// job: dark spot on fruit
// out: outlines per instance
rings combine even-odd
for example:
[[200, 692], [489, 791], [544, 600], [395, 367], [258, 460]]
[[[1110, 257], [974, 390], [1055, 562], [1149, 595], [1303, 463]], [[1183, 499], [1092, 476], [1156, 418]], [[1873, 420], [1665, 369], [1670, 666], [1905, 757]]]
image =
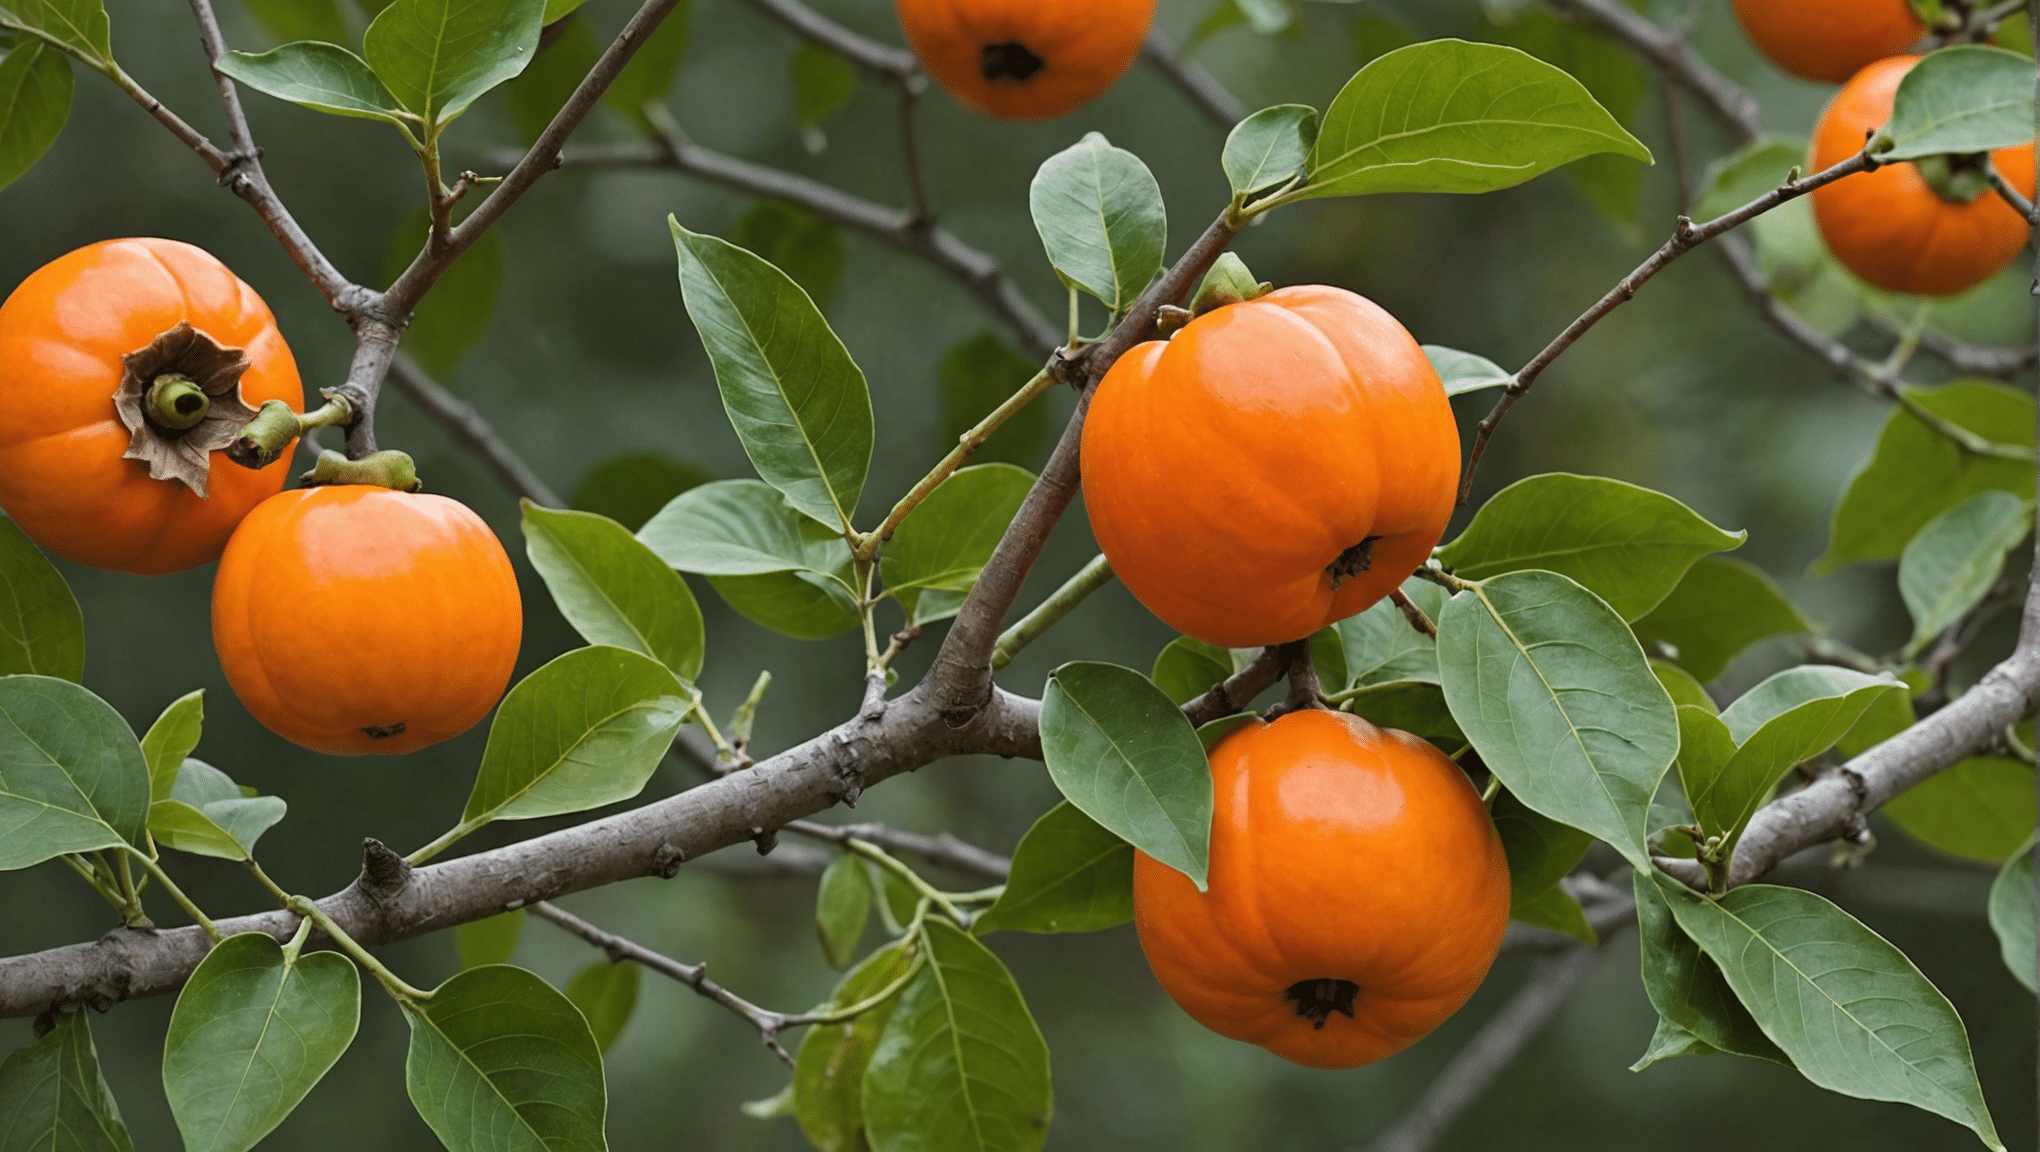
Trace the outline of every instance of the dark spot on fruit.
[[1375, 535], [1366, 537], [1360, 542], [1342, 552], [1326, 569], [1330, 575], [1332, 591], [1337, 591], [1343, 580], [1370, 571], [1372, 545], [1382, 537]]
[[391, 725], [365, 726], [361, 730], [371, 738], [379, 740], [397, 736], [406, 731], [406, 723], [401, 722]]
[[988, 82], [1011, 81], [1025, 83], [1045, 68], [1045, 61], [1017, 40], [981, 46], [980, 65], [983, 76]]
[[1292, 1002], [1298, 1015], [1313, 1021], [1314, 1028], [1321, 1030], [1332, 1011], [1340, 1012], [1350, 1019], [1355, 1017], [1354, 1002], [1361, 988], [1354, 982], [1338, 978], [1318, 978], [1296, 982], [1285, 991], [1285, 998]]

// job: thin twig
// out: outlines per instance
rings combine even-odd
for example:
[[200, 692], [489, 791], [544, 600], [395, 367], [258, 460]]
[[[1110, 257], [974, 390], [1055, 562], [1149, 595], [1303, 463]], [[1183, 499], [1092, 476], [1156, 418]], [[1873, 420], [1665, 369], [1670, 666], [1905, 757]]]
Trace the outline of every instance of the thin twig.
[[1985, 173], [1991, 188], [2024, 219], [2031, 225], [2034, 221], [2035, 208], [2033, 202], [2011, 184], [1993, 162], [1986, 158]]
[[1775, 207], [1849, 175], [1875, 168], [1876, 162], [1865, 152], [1861, 152], [1813, 176], [1791, 179], [1737, 209], [1699, 225], [1681, 214], [1671, 236], [1661, 247], [1567, 327], [1516, 374], [1488, 416], [1479, 423], [1459, 492], [1459, 504], [1464, 505], [1469, 497], [1476, 472], [1495, 428], [1544, 370], [1598, 322], [1636, 294], [1644, 284], [1685, 253]]
[[904, 86], [921, 82], [923, 75], [918, 61], [911, 52], [874, 41], [839, 24], [793, 0], [752, 0], [753, 5], [798, 35], [887, 80]]
[[481, 413], [439, 384], [408, 356], [398, 352], [390, 367], [390, 377], [401, 391], [461, 445], [479, 457], [508, 489], [544, 507], [561, 508], [567, 505], [500, 437]]
[[800, 1017], [763, 1009], [738, 996], [707, 976], [705, 964], [688, 964], [603, 929], [545, 900], [531, 905], [531, 912], [602, 949], [613, 963], [632, 962], [679, 982], [703, 997], [727, 1009], [756, 1028], [764, 1045], [791, 1068], [795, 1061], [778, 1039], [781, 1032], [802, 1022]]
[[932, 836], [893, 828], [884, 824], [864, 823], [842, 825], [826, 824], [810, 820], [797, 820], [783, 826], [783, 830], [814, 840], [845, 846], [853, 839], [875, 844], [891, 852], [912, 854], [930, 862], [994, 882], [1005, 882], [1010, 872], [1011, 860], [964, 841], [947, 831]]
[[1193, 103], [1221, 128], [1230, 129], [1246, 116], [1246, 111], [1241, 102], [1203, 66], [1183, 53], [1180, 47], [1158, 28], [1151, 28], [1142, 46], [1142, 55], [1190, 98]]
[[1582, 945], [1539, 963], [1513, 998], [1448, 1063], [1403, 1121], [1373, 1145], [1375, 1152], [1428, 1152], [1470, 1106], [1477, 1102], [1497, 1078], [1561, 1010], [1601, 958], [1598, 949]]
[[1716, 70], [1680, 34], [1660, 27], [1619, 0], [1549, 0], [1561, 12], [1592, 25], [1628, 45], [1674, 81], [1689, 91], [1737, 136], [1739, 144], [1752, 142], [1763, 133], [1758, 104], [1754, 97]]
[[1436, 627], [1420, 607], [1413, 602], [1401, 589], [1391, 589], [1390, 598], [1412, 628], [1421, 634], [1433, 640], [1437, 637]]

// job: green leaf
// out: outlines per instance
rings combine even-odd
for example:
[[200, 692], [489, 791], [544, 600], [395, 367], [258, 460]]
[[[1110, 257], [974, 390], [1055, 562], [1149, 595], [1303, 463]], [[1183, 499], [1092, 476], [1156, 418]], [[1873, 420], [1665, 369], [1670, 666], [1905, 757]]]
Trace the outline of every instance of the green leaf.
[[569, 502], [576, 509], [600, 514], [636, 531], [681, 493], [715, 478], [698, 467], [650, 451], [614, 456], [592, 467], [577, 485]]
[[2033, 884], [2033, 842], [2030, 837], [2026, 844], [2007, 861], [1992, 884], [1988, 905], [1990, 924], [1999, 941], [2004, 962], [2015, 978], [2031, 992], [2035, 986], [2035, 942]]
[[863, 1114], [873, 1149], [955, 1152], [1035, 1152], [1043, 1147], [1052, 1110], [1048, 1048], [1008, 970], [980, 942], [945, 921], [929, 920], [920, 934], [927, 961], [901, 994], [863, 1077]]
[[[1435, 640], [1416, 631], [1393, 602], [1383, 599], [1357, 615], [1338, 622], [1335, 627], [1343, 647], [1347, 685], [1370, 686], [1404, 682], [1438, 683], [1440, 678]], [[1411, 579], [1401, 589], [1434, 624], [1444, 608], [1446, 598], [1443, 589], [1427, 581]]]
[[1447, 38], [1399, 49], [1371, 61], [1347, 83], [1329, 107], [1308, 166], [1308, 181], [1297, 198], [1400, 192], [1480, 193], [1510, 187], [1580, 157], [1608, 151], [1650, 163], [1650, 152], [1597, 103], [1577, 79], [1516, 49]]
[[1144, 163], [1132, 153], [1112, 146], [1103, 135], [1092, 131], [1078, 143], [1044, 161], [1029, 187], [1029, 207], [1050, 262], [1064, 281], [1096, 297], [1114, 312], [1128, 308], [1162, 268], [1167, 237], [1166, 214], [1158, 184]]
[[151, 803], [148, 828], [158, 842], [180, 851], [235, 861], [249, 860], [260, 836], [284, 818], [288, 807], [280, 797], [254, 795], [240, 787], [225, 773], [200, 760], [183, 759], [168, 798]]
[[[2030, 460], [2007, 459], [1969, 453], [1900, 408], [1888, 418], [1869, 463], [1854, 477], [1836, 509], [1827, 551], [1814, 563], [1813, 572], [1822, 576], [1854, 562], [1895, 558], [1930, 520], [1979, 492], [1997, 488], [2024, 497], [2034, 492], [2034, 466]], [[1932, 388], [1906, 388], [1906, 394], [1923, 409], [1991, 440], [2030, 450], [2034, 433], [2034, 398], [2016, 389], [1990, 381], [1962, 380]]]
[[152, 802], [169, 799], [178, 780], [180, 771], [202, 737], [204, 690], [198, 690], [181, 697], [166, 708], [142, 738], [141, 745], [149, 770]]
[[[1008, 347], [990, 332], [981, 332], [946, 351], [939, 364], [938, 374], [943, 406], [943, 452], [954, 446], [977, 424], [1030, 381], [1039, 365]], [[1002, 462], [1028, 467], [1038, 464], [1047, 442], [1048, 415], [1046, 406], [1038, 401], [1015, 412], [971, 457], [979, 462]]]
[[825, 639], [859, 625], [854, 598], [851, 553], [839, 533], [793, 510], [776, 490], [757, 480], [711, 482], [684, 492], [642, 528], [638, 536], [667, 563], [681, 571], [702, 573], [732, 607], [756, 622], [800, 639]]
[[543, 24], [549, 26], [580, 10], [589, 0], [547, 0], [542, 20]]
[[[1810, 202], [1802, 198], [1778, 206], [1745, 225], [1754, 235], [1759, 266], [1774, 294], [1818, 331], [1836, 337], [1855, 324], [1860, 314], [1865, 287], [1834, 260], [1814, 221]], [[1697, 220], [1713, 219], [1745, 205], [1784, 183], [1793, 171], [1804, 169], [1807, 152], [1806, 140], [1763, 137], [1713, 164], [1702, 178], [1702, 193], [1691, 215]]]
[[2007, 860], [2032, 836], [2035, 826], [2035, 776], [2033, 767], [2006, 757], [1984, 756], [1965, 759], [1937, 773], [1888, 802], [1881, 811], [1912, 837], [1938, 850], [1965, 859], [1994, 864]]
[[247, 8], [265, 30], [279, 41], [289, 42], [310, 40], [340, 43], [350, 39], [350, 30], [336, 0], [247, 0]]
[[1651, 668], [1677, 706], [1693, 706], [1712, 714], [1718, 714], [1719, 709], [1703, 685], [1691, 674], [1678, 666], [1653, 657], [1650, 661]]
[[1300, 172], [1315, 142], [1318, 129], [1318, 112], [1306, 105], [1287, 104], [1261, 109], [1234, 126], [1223, 147], [1222, 166], [1236, 198], [1281, 185]]
[[1535, 926], [1557, 931], [1589, 945], [1597, 945], [1599, 939], [1578, 901], [1561, 885], [1554, 884], [1525, 902], [1512, 905], [1511, 918]]
[[1703, 830], [1727, 837], [1730, 851], [1747, 822], [1770, 796], [1787, 771], [1831, 747], [1854, 727], [1879, 696], [1891, 692], [1904, 693], [1904, 685], [1888, 675], [1873, 676], [1840, 667], [1811, 665], [1784, 670], [1764, 680], [1707, 723], [1717, 725], [1734, 743], [1725, 746], [1716, 739], [1703, 755], [1694, 749], [1681, 750], [1679, 768], [1684, 791]]
[[1033, 485], [1034, 477], [1023, 469], [1007, 464], [986, 464], [963, 468], [945, 480], [903, 520], [884, 549], [881, 570], [886, 590], [898, 598], [914, 624], [924, 625], [954, 614], [961, 604], [958, 598], [922, 597], [924, 591], [966, 593], [973, 586]]
[[1456, 749], [1470, 742], [1453, 717], [1440, 685], [1414, 681], [1398, 681], [1362, 688], [1342, 706], [1379, 727], [1398, 729], [1415, 734], [1449, 749]]
[[679, 678], [691, 682], [699, 676], [704, 659], [705, 631], [699, 607], [680, 575], [620, 524], [594, 513], [548, 510], [524, 500], [522, 521], [528, 555], [552, 594], [562, 614], [589, 643], [630, 649], [658, 660]]
[[[1564, 71], [1582, 83], [1592, 98], [1623, 123], [1632, 122], [1649, 82], [1636, 57], [1613, 41], [1586, 28], [1535, 9], [1519, 13], [1503, 27], [1500, 39]], [[1583, 158], [1567, 167], [1566, 174], [1598, 209], [1632, 239], [1636, 233], [1637, 203], [1642, 181], [1642, 169], [1619, 156], [1603, 154]]]
[[1179, 636], [1163, 647], [1152, 667], [1151, 680], [1177, 705], [1185, 704], [1231, 676], [1234, 671], [1228, 650], [1189, 637]]
[[7, 25], [39, 38], [103, 71], [114, 67], [110, 43], [110, 26], [102, 0], [9, 0], [7, 8], [13, 14]]
[[[403, 348], [430, 374], [451, 380], [464, 357], [483, 339], [493, 319], [504, 279], [505, 252], [501, 235], [493, 231], [484, 234], [437, 282], [429, 296], [418, 306], [404, 340]], [[385, 258], [384, 274], [392, 283], [407, 268], [427, 242], [431, 222], [423, 209], [410, 215], [395, 233]]]
[[1496, 387], [1505, 387], [1514, 381], [1513, 375], [1484, 357], [1438, 345], [1426, 345], [1421, 347], [1444, 386], [1448, 397]]
[[1531, 904], [1554, 887], [1581, 862], [1594, 837], [1537, 813], [1506, 790], [1496, 795], [1491, 808], [1495, 828], [1503, 846], [1511, 875], [1512, 913]]
[[[59, 51], [32, 40], [25, 40], [0, 59], [0, 188], [4, 188], [32, 168], [59, 136], [69, 114], [74, 85], [70, 66]], [[0, 539], [0, 580], [12, 566], [12, 541]], [[11, 524], [0, 530], [1, 538], [13, 530]]]
[[463, 823], [567, 814], [625, 800], [637, 795], [656, 768], [691, 709], [671, 671], [649, 657], [617, 647], [592, 646], [564, 654], [535, 671], [508, 692], [496, 713], [474, 787], [463, 814]]
[[1628, 1069], [1633, 1073], [1640, 1072], [1662, 1060], [1679, 1057], [1712, 1055], [1719, 1051], [1678, 1026], [1660, 1018], [1646, 1052]]
[[1703, 176], [1701, 190], [1692, 210], [1692, 218], [1698, 221], [1714, 219], [1737, 209], [1782, 185], [1795, 167], [1804, 170], [1807, 150], [1805, 141], [1765, 136], [1716, 161]]
[[1670, 594], [1647, 614], [1635, 621], [1635, 632], [1642, 644], [1663, 647], [1677, 664], [1699, 682], [1711, 681], [1720, 676], [1732, 659], [1757, 641], [1771, 636], [1801, 634], [1814, 628], [1766, 573], [1752, 564], [1732, 556], [1710, 555], [1697, 560]]
[[0, 676], [0, 871], [27, 867], [59, 855], [140, 843], [147, 817], [151, 791], [147, 761], [126, 722], [105, 701], [74, 683], [42, 676]]
[[749, 1117], [761, 1120], [767, 1120], [792, 1115], [794, 1108], [794, 1087], [790, 1081], [782, 1090], [773, 1096], [739, 1103], [739, 1110]]
[[1647, 996], [1666, 1024], [1703, 1045], [1708, 1051], [1723, 1051], [1789, 1065], [1789, 1060], [1764, 1032], [1732, 990], [1715, 962], [1680, 928], [1667, 901], [1666, 890], [1678, 885], [1654, 873], [1636, 872], [1634, 878], [1643, 980]]
[[85, 1010], [57, 1013], [52, 1031], [0, 1061], [0, 1152], [135, 1152], [116, 1102], [102, 1077]]
[[549, 46], [542, 47], [533, 62], [519, 77], [505, 85], [504, 92], [520, 142], [533, 143], [543, 133], [599, 58], [600, 52], [587, 20], [583, 18], [568, 22]]
[[509, 1149], [555, 1152], [604, 1152], [606, 1099], [601, 1051], [586, 1020], [573, 1003], [534, 974], [519, 968], [497, 965], [466, 970], [444, 983], [425, 1002], [403, 1004], [412, 1035], [406, 1066], [407, 1090], [417, 1111], [450, 1152], [494, 1152]]
[[626, 962], [613, 962], [605, 959], [589, 962], [571, 978], [565, 990], [565, 996], [585, 1017], [599, 1049], [606, 1053], [620, 1036], [636, 1006], [641, 974], [638, 965]]
[[1890, 119], [1870, 146], [1881, 163], [1936, 155], [1981, 153], [2033, 142], [2035, 132], [2033, 60], [2018, 53], [1984, 45], [1960, 45], [1929, 53], [1908, 71], [1897, 87]]
[[604, 102], [640, 127], [648, 126], [642, 110], [645, 104], [664, 101], [676, 77], [688, 43], [691, 18], [691, 0], [681, 0], [663, 20], [604, 94]]
[[527, 916], [523, 907], [462, 924], [455, 929], [455, 942], [462, 970], [496, 964], [509, 964], [514, 956]]
[[1978, 1083], [1965, 1030], [1953, 1006], [1899, 950], [1825, 899], [1809, 892], [1764, 885], [1736, 887], [1716, 903], [1673, 884], [1663, 889], [1679, 926], [1718, 964], [1729, 985], [1765, 1033], [1812, 1083], [1850, 1096], [1912, 1104], [1972, 1128], [1989, 1148], [2002, 1150]]
[[2006, 553], [2025, 539], [2033, 524], [2032, 504], [2005, 491], [1992, 489], [1979, 492], [1929, 521], [1906, 546], [1901, 555], [1898, 574], [1899, 591], [1915, 624], [1909, 651], [1918, 652], [1982, 601], [2003, 570]]
[[855, 67], [836, 53], [813, 43], [804, 43], [796, 50], [790, 65], [795, 107], [807, 150], [819, 153], [826, 145], [826, 138], [820, 127], [822, 122], [843, 109], [855, 94], [858, 79]]
[[266, 95], [330, 114], [389, 123], [409, 133], [410, 126], [399, 114], [403, 107], [360, 57], [340, 45], [315, 41], [299, 41], [259, 54], [228, 52], [215, 65], [220, 74]]
[[1335, 627], [1327, 626], [1312, 634], [1309, 640], [1309, 655], [1323, 685], [1342, 685], [1351, 681], [1345, 654], [1344, 642], [1340, 633]]
[[1042, 933], [1099, 931], [1133, 919], [1132, 875], [1134, 848], [1065, 800], [1038, 819], [1022, 839], [1014, 855], [1011, 874], [999, 899], [973, 922], [973, 931], [979, 935], [1002, 929]]
[[1678, 748], [1678, 724], [1670, 696], [1652, 673], [1632, 634], [1610, 607], [1562, 574], [1534, 571], [1500, 575], [1448, 602], [1437, 622], [1444, 696], [1454, 717], [1490, 769], [1531, 809], [1607, 841], [1640, 869], [1650, 867], [1645, 840], [1649, 802]]
[[[9, 519], [0, 515], [0, 675], [35, 674], [76, 682], [82, 679], [85, 649], [82, 613], [67, 583], [29, 538]], [[0, 98], [4, 98], [6, 63], [0, 63]], [[0, 116], [0, 148], [5, 148], [5, 118]], [[22, 51], [41, 51], [32, 45], [9, 56], [10, 61]]]
[[1668, 596], [1698, 557], [1740, 546], [1747, 533], [1723, 531], [1671, 497], [1616, 480], [1552, 472], [1527, 478], [1501, 490], [1482, 507], [1464, 531], [1438, 552], [1438, 559], [1464, 579], [1476, 579], [1530, 568], [1553, 571], [1573, 579], [1603, 599], [1627, 621], [1642, 617]]
[[730, 239], [735, 245], [753, 253], [785, 272], [810, 298], [818, 309], [826, 311], [841, 285], [848, 259], [839, 227], [782, 201], [762, 200], [753, 205], [733, 226]]
[[163, 1080], [171, 1109], [188, 1152], [247, 1152], [279, 1125], [343, 1055], [353, 1040], [359, 1023], [360, 983], [354, 964], [342, 954], [326, 951], [294, 955], [265, 933], [251, 932], [229, 936], [206, 954], [178, 996], [164, 1044]]
[[833, 529], [847, 529], [864, 485], [873, 446], [873, 414], [864, 376], [808, 296], [792, 279], [759, 257], [718, 238], [691, 233], [669, 218], [679, 256], [682, 294], [713, 365], [727, 414], [760, 477], [783, 493], [794, 508]]
[[832, 966], [840, 970], [848, 968], [857, 955], [857, 949], [867, 927], [874, 893], [870, 877], [857, 856], [846, 853], [835, 858], [824, 872], [818, 890], [815, 915], [818, 932], [824, 954]]
[[1150, 856], [1190, 877], [1201, 892], [1205, 887], [1214, 792], [1206, 754], [1180, 708], [1152, 682], [1129, 669], [1104, 663], [1072, 662], [1053, 671], [1043, 697], [1039, 726], [1048, 773], [1066, 798], [1098, 823]]
[[[863, 1081], [869, 1061], [899, 1001], [897, 995], [844, 1022], [810, 1028], [800, 1043], [792, 1083], [793, 1113], [804, 1134], [820, 1152], [869, 1152], [864, 1136]], [[914, 956], [913, 942], [903, 942], [876, 952], [841, 980], [824, 1010], [836, 1010], [859, 1004], [883, 991], [906, 974]]]
[[535, 56], [546, 0], [394, 0], [373, 19], [364, 38], [365, 61], [402, 106], [426, 121], [430, 135], [462, 114], [481, 95], [520, 74]]

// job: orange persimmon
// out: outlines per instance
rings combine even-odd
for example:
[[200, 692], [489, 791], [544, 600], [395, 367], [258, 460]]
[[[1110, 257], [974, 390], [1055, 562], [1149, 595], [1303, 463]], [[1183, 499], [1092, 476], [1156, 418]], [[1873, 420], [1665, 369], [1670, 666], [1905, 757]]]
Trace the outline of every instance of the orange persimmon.
[[512, 565], [495, 535], [477, 515], [456, 500], [357, 484], [295, 489], [272, 497], [247, 516], [226, 547], [214, 585], [212, 619], [216, 650], [229, 682], [246, 708], [268, 728], [305, 747], [336, 754], [403, 753], [459, 735], [483, 718], [500, 698], [513, 670], [521, 639], [521, 603]]
[[1737, 18], [1754, 44], [1774, 63], [1787, 72], [1807, 80], [1826, 83], [1843, 83], [1868, 63], [1907, 50], [1927, 32], [1924, 24], [1906, 0], [1733, 0]]
[[1408, 733], [1379, 728], [1351, 714], [1313, 709], [1248, 724], [1224, 738], [1209, 755], [1216, 789], [1206, 892], [1175, 870], [1137, 853], [1133, 879], [1137, 932], [1152, 969], [1170, 997], [1202, 1025], [1295, 1062], [1321, 1068], [1351, 1068], [1392, 1056], [1436, 1027], [1471, 997], [1498, 953], [1510, 913], [1510, 877], [1502, 846], [1480, 797], [1461, 770], [1431, 745]]
[[1065, 115], [1095, 98], [1116, 81], [1137, 57], [1154, 14], [1154, 0], [896, 0], [896, 11], [908, 41], [930, 76], [964, 106], [1002, 119], [1039, 120]]
[[[0, 308], [0, 507], [38, 544], [77, 563], [144, 574], [182, 570], [215, 560], [244, 514], [282, 489], [290, 465], [283, 459], [257, 472], [234, 464], [219, 453], [266, 399], [302, 408], [302, 390], [295, 362], [267, 306], [251, 288], [203, 250], [172, 240], [143, 238], [106, 241], [73, 251], [30, 274]], [[183, 389], [173, 400], [158, 384]]]

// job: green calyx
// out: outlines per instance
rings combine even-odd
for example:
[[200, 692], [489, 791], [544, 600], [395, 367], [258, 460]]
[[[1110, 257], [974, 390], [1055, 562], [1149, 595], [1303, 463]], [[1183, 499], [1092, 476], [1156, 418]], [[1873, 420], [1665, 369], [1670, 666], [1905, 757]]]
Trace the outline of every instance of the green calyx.
[[1986, 154], [1968, 155], [1941, 155], [1925, 157], [1914, 162], [1919, 173], [1939, 198], [1950, 203], [1970, 203], [1991, 190], [1985, 168], [1988, 158]]
[[171, 431], [186, 431], [204, 421], [211, 408], [211, 399], [197, 383], [180, 373], [169, 373], [155, 377], [146, 394], [144, 404], [147, 417], [152, 423]]
[[1240, 258], [1229, 252], [1220, 256], [1204, 279], [1192, 301], [1190, 312], [1194, 315], [1202, 315], [1217, 308], [1255, 299], [1273, 290], [1271, 283], [1257, 281]]
[[353, 461], [338, 451], [326, 450], [321, 453], [312, 469], [300, 477], [306, 486], [337, 485], [373, 485], [403, 492], [417, 492], [422, 488], [413, 459], [405, 452], [394, 450], [382, 450]]

